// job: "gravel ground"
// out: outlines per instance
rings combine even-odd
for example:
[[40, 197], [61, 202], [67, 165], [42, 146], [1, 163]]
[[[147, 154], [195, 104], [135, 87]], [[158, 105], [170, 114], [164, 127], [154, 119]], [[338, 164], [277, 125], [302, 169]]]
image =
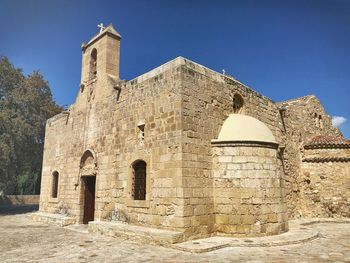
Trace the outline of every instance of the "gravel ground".
[[145, 244], [139, 244], [125, 239], [106, 237], [95, 234], [82, 233], [59, 227], [33, 222], [27, 217], [27, 213], [35, 210], [38, 206], [21, 206], [11, 207], [0, 206], [0, 262], [123, 262], [248, 262], [252, 263], [263, 262], [350, 262], [350, 224], [340, 223], [320, 223], [312, 226], [322, 234], [321, 238], [303, 244], [273, 247], [257, 247], [225, 248], [210, 252], [200, 254], [184, 252], [178, 250]]

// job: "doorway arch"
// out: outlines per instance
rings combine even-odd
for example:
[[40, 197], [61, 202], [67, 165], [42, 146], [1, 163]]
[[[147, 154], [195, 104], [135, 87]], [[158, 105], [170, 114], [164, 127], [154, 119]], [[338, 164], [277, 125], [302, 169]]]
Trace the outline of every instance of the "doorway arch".
[[87, 224], [91, 221], [94, 221], [95, 217], [95, 204], [96, 182], [97, 164], [96, 159], [94, 153], [90, 150], [86, 150], [83, 154], [80, 161], [80, 174], [81, 178], [82, 200], [82, 220], [83, 224]]

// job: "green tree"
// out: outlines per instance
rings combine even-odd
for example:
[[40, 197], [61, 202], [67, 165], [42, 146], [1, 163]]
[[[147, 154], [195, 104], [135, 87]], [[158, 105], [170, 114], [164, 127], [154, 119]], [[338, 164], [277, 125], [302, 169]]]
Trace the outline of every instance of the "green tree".
[[6, 57], [0, 57], [0, 190], [8, 194], [30, 194], [39, 193], [42, 163], [45, 126], [46, 120], [62, 111], [62, 108], [57, 105], [53, 100], [51, 91], [48, 83], [38, 71], [34, 71], [30, 76], [24, 76], [21, 69], [16, 69], [9, 61]]

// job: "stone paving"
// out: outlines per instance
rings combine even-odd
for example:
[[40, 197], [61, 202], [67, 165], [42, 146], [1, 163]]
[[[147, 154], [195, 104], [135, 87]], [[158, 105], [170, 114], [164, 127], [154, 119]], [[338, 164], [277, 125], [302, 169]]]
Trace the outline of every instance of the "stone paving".
[[132, 262], [248, 262], [252, 263], [267, 262], [350, 262], [350, 223], [318, 223], [307, 226], [320, 233], [320, 237], [304, 243], [288, 245], [264, 247], [228, 247], [204, 253], [194, 253], [168, 248], [138, 243], [120, 238], [107, 237], [89, 233], [81, 229], [71, 229], [37, 223], [30, 220], [27, 213], [29, 209], [17, 211], [0, 207], [0, 232], [1, 236], [0, 251], [0, 262]]

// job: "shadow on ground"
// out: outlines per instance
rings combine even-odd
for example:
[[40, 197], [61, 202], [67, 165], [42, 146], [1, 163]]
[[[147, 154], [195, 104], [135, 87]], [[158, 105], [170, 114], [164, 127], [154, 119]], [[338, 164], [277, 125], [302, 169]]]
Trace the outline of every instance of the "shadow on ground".
[[39, 205], [37, 204], [25, 204], [27, 205], [21, 204], [23, 205], [0, 205], [0, 215], [11, 215], [28, 213], [38, 211], [39, 207]]

